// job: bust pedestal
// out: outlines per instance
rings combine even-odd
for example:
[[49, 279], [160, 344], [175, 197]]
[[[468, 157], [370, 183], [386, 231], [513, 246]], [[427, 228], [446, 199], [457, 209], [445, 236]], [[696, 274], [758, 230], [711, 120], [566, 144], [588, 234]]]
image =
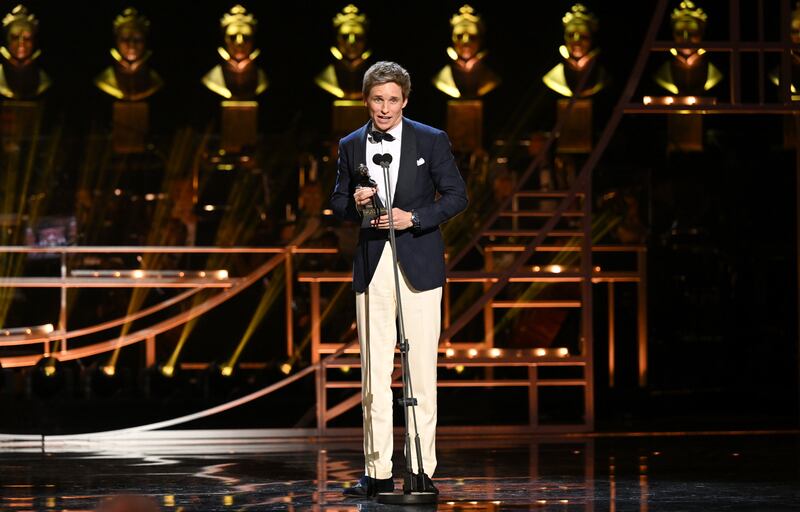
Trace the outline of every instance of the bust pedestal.
[[483, 104], [481, 100], [448, 100], [446, 129], [452, 143], [454, 152], [461, 153], [470, 153], [482, 148]]
[[222, 114], [221, 125], [221, 148], [227, 152], [238, 153], [244, 148], [255, 146], [257, 141], [258, 119], [258, 103], [254, 101], [240, 101], [226, 100], [221, 103]]

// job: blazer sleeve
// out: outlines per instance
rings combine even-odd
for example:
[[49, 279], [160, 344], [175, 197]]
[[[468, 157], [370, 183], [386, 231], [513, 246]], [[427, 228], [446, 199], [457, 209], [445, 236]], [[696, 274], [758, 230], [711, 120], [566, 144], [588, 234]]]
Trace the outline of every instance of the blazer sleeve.
[[468, 202], [466, 186], [456, 165], [449, 139], [444, 131], [439, 131], [435, 137], [432, 149], [432, 159], [430, 169], [430, 173], [439, 197], [434, 203], [420, 208], [415, 209], [420, 223], [420, 229], [425, 230], [436, 227], [454, 217], [466, 209]]
[[354, 187], [351, 182], [351, 168], [346, 148], [340, 140], [338, 151], [337, 168], [337, 177], [335, 185], [330, 197], [330, 202], [331, 208], [336, 216], [344, 220], [350, 220], [356, 222], [360, 222], [361, 218], [356, 208], [355, 202], [353, 198]]

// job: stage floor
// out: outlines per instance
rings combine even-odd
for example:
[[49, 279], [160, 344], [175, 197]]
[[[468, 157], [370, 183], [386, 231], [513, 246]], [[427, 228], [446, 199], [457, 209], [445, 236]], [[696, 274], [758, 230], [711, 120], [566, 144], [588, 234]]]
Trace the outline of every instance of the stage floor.
[[[465, 436], [439, 440], [439, 466], [434, 479], [441, 492], [439, 510], [745, 511], [779, 511], [800, 510], [800, 434], [758, 433], [639, 435], [611, 435], [514, 439]], [[163, 511], [259, 510], [323, 510], [327, 511], [434, 510], [430, 508], [401, 508], [344, 499], [340, 490], [362, 473], [360, 446], [355, 438], [312, 443], [302, 438], [263, 442], [246, 442], [228, 430], [229, 439], [151, 444], [135, 443], [91, 444], [50, 443], [37, 447], [35, 443], [17, 444], [0, 442], [0, 510], [93, 511], [104, 498], [120, 495], [145, 495], [153, 497]]]

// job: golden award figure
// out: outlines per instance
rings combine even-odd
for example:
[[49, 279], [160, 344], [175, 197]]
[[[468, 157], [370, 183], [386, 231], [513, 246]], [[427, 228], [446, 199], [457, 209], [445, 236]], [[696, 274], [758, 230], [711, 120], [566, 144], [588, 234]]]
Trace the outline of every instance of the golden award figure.
[[114, 98], [112, 138], [114, 150], [119, 153], [135, 153], [145, 151], [145, 139], [149, 126], [149, 106], [145, 100], [157, 92], [163, 85], [162, 78], [148, 65], [152, 53], [146, 45], [151, 22], [134, 8], [127, 8], [113, 20], [113, 29], [115, 44], [109, 51], [115, 63], [103, 70], [94, 80], [95, 85], [103, 92]]
[[[562, 61], [550, 70], [543, 78], [543, 82], [551, 89], [564, 97], [587, 97], [595, 95], [607, 85], [608, 77], [604, 68], [596, 61], [600, 50], [594, 46], [594, 38], [598, 28], [598, 19], [581, 4], [577, 3], [563, 16], [562, 20], [564, 31], [564, 44], [559, 47], [559, 51]], [[582, 89], [578, 90], [579, 84], [583, 81]]]
[[[677, 49], [673, 47], [670, 51], [672, 58], [666, 62], [659, 68], [654, 77], [656, 83], [674, 95], [687, 96], [701, 96], [719, 83], [722, 78], [722, 72], [708, 60], [704, 49], [683, 48]], [[707, 21], [707, 14], [690, 0], [683, 0], [671, 15], [671, 24], [674, 42], [678, 44], [701, 44]]]
[[[645, 97], [645, 104], [691, 105], [714, 104], [716, 99], [705, 94], [722, 80], [723, 76], [719, 69], [707, 58], [707, 52], [702, 48], [670, 48], [671, 59], [663, 63], [654, 75], [655, 82], [672, 95], [663, 97]], [[671, 15], [671, 25], [674, 42], [678, 45], [684, 44], [697, 45], [702, 43], [708, 15], [690, 0], [683, 0]], [[668, 151], [703, 151], [703, 135], [702, 118], [700, 114], [676, 113], [668, 116]]]
[[[795, 102], [800, 100], [800, 51], [794, 50], [790, 50], [790, 79], [788, 95], [790, 101]], [[800, 138], [800, 115], [783, 115], [784, 125], [784, 147], [787, 149], [792, 149], [796, 147]], [[790, 42], [796, 45], [800, 43], [800, 2], [799, 0], [791, 14], [790, 25]], [[769, 81], [779, 88], [779, 98], [783, 100], [785, 91], [781, 83], [780, 71], [780, 65], [774, 68], [769, 74]]]
[[255, 45], [257, 19], [242, 6], [237, 4], [224, 14], [220, 21], [225, 46], [218, 47], [218, 52], [223, 62], [213, 68], [203, 77], [202, 82], [209, 90], [224, 98], [222, 102], [222, 150], [238, 152], [243, 148], [255, 145], [257, 134], [257, 116], [258, 104], [254, 99], [268, 88], [268, 81], [265, 73], [255, 63], [261, 52]]
[[459, 152], [470, 152], [480, 149], [482, 144], [482, 102], [480, 98], [495, 89], [501, 82], [500, 78], [483, 62], [488, 52], [482, 48], [485, 29], [483, 21], [471, 6], [465, 4], [450, 20], [452, 46], [447, 48], [447, 55], [453, 61], [441, 69], [433, 80], [435, 87], [453, 99], [448, 102], [447, 130], [455, 150]]
[[36, 46], [36, 38], [38, 30], [38, 19], [22, 5], [17, 5], [2, 20], [6, 43], [0, 47], [0, 95], [7, 99], [2, 103], [2, 124], [1, 129], [4, 141], [3, 149], [14, 150], [19, 148], [19, 139], [28, 137], [33, 134], [41, 109], [39, 97], [52, 85], [49, 77], [39, 66], [37, 62], [41, 52]]
[[367, 47], [367, 37], [368, 21], [365, 15], [353, 4], [349, 4], [333, 18], [333, 26], [336, 32], [336, 45], [329, 49], [335, 60], [315, 77], [315, 84], [336, 98], [333, 103], [332, 130], [334, 137], [338, 138], [354, 130], [366, 122], [362, 99], [362, 80], [371, 52]]
[[[791, 50], [791, 76], [790, 91], [791, 101], [800, 101], [800, 93], [797, 92], [800, 90], [800, 51], [795, 50]], [[792, 44], [800, 44], [800, 2], [799, 0], [791, 14], [790, 27], [790, 39]], [[780, 86], [780, 67], [778, 66], [769, 73], [769, 80], [776, 86]]]
[[37, 60], [42, 52], [36, 46], [36, 37], [38, 29], [38, 20], [23, 5], [17, 5], [3, 19], [3, 27], [5, 35], [5, 45], [0, 48], [2, 59], [0, 66], [0, 94], [6, 98], [26, 100], [37, 98], [50, 87], [51, 81], [45, 72], [38, 66]]
[[564, 42], [559, 48], [562, 61], [550, 70], [542, 79], [546, 86], [562, 96], [575, 99], [569, 112], [569, 100], [561, 98], [557, 102], [557, 114], [559, 118], [567, 116], [562, 127], [557, 149], [562, 153], [583, 153], [590, 152], [592, 147], [592, 102], [590, 98], [602, 90], [608, 83], [608, 76], [604, 68], [597, 61], [600, 50], [594, 46], [594, 40], [598, 27], [598, 20], [584, 5], [577, 3], [563, 16]]

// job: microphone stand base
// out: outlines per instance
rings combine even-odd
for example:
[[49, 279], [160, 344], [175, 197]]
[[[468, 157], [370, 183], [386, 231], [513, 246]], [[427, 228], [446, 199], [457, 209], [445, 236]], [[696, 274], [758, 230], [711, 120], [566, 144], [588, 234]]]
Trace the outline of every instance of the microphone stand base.
[[409, 491], [407, 492], [379, 493], [378, 492], [376, 501], [381, 504], [402, 505], [435, 505], [438, 501], [438, 494], [433, 492], [423, 492]]

